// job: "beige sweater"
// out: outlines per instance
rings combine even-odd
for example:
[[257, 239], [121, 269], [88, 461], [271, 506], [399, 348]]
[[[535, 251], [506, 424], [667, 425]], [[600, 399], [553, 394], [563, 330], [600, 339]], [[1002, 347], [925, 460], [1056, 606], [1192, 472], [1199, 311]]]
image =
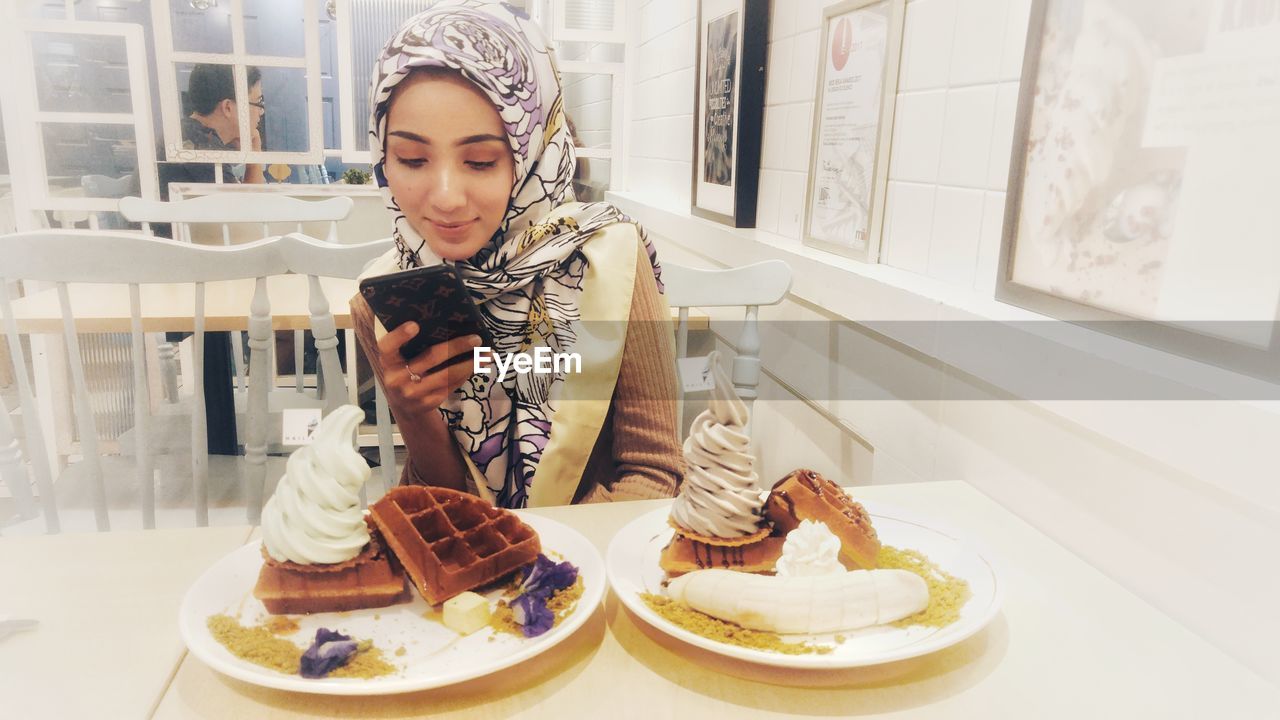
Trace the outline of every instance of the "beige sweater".
[[[659, 292], [643, 246], [639, 247], [631, 310], [620, 370], [609, 411], [574, 496], [574, 503], [671, 497], [676, 494], [684, 470], [677, 425], [676, 400], [678, 396], [673, 335], [667, 307]], [[370, 360], [379, 384], [382, 380], [371, 310], [360, 294], [351, 299], [352, 320], [360, 346]], [[413, 463], [414, 447], [407, 447], [408, 457], [401, 479], [401, 484], [433, 484], [429, 475]]]

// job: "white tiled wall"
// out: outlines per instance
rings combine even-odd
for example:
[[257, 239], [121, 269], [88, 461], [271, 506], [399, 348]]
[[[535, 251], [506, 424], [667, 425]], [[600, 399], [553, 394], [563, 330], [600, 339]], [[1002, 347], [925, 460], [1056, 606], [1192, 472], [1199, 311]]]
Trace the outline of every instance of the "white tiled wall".
[[[889, 177], [888, 202], [900, 197], [889, 214], [881, 245], [885, 263], [961, 287], [984, 291], [992, 286], [998, 254], [981, 245], [983, 240], [999, 233], [1003, 215], [989, 207], [1005, 190], [1030, 0], [910, 0], [907, 7], [904, 44]], [[926, 185], [934, 190], [932, 204], [924, 209], [901, 202], [902, 195], [923, 197]], [[907, 221], [903, 214], [936, 213], [927, 235], [918, 230], [924, 220]]]
[[640, 0], [630, 3], [629, 42], [635, 62], [629, 72], [630, 96], [627, 189], [644, 194], [663, 206], [688, 209], [690, 193], [690, 159], [692, 151], [695, 31], [696, 6], [693, 0]]
[[[1030, 0], [910, 0], [907, 9], [902, 62], [894, 128], [882, 254], [887, 264], [968, 289], [987, 290], [996, 271], [996, 253], [980, 248], [980, 240], [998, 232], [1003, 215], [989, 207], [1005, 191]], [[627, 188], [671, 209], [687, 209], [689, 200], [696, 6], [691, 0], [640, 0], [632, 40], [638, 60], [633, 77], [632, 133]], [[829, 0], [776, 0], [772, 5], [757, 228], [796, 241], [800, 240], [817, 68], [820, 17]], [[950, 221], [958, 217], [967, 221], [957, 229]], [[948, 214], [939, 221], [931, 215], [940, 210]]]

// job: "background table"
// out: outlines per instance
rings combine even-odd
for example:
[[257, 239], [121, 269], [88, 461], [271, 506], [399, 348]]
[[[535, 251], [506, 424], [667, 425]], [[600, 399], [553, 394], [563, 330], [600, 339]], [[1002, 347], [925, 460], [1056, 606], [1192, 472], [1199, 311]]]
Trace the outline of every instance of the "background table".
[[[128, 286], [72, 283], [68, 287], [77, 332], [129, 332], [131, 319]], [[194, 330], [194, 285], [189, 283], [145, 284], [140, 286], [143, 331], [190, 332]], [[255, 280], [206, 282], [204, 306], [207, 331], [247, 330], [249, 310], [255, 287]], [[308, 306], [308, 278], [300, 274], [267, 277], [268, 296], [271, 304], [273, 327], [278, 330], [310, 329], [311, 321]], [[20, 331], [26, 333], [62, 333], [62, 316], [56, 290], [49, 289], [13, 301], [13, 312]], [[357, 280], [320, 278], [338, 328], [351, 328], [349, 301], [356, 292]]]
[[[129, 289], [124, 285], [101, 285], [74, 283], [69, 285], [69, 294], [77, 332], [129, 332], [131, 328]], [[140, 285], [143, 331], [190, 332], [194, 330], [194, 286], [189, 283]], [[249, 310], [255, 287], [255, 280], [206, 282], [204, 305], [207, 331], [247, 331]], [[277, 330], [311, 329], [311, 315], [308, 305], [308, 278], [300, 274], [267, 277], [267, 289], [271, 307], [273, 328]], [[48, 289], [12, 301], [13, 313], [21, 333], [63, 333], [62, 316], [56, 289]], [[349, 279], [319, 278], [338, 329], [351, 329], [349, 301], [357, 293], [358, 281]], [[703, 312], [690, 310], [689, 331], [707, 330], [710, 318]]]
[[[1280, 706], [1280, 691], [964, 483], [926, 483], [858, 488], [855, 495], [899, 510], [963, 537], [997, 566], [1004, 591], [1004, 609], [986, 630], [956, 646], [928, 656], [877, 667], [815, 673], [754, 666], [699, 650], [648, 628], [610, 596], [584, 627], [556, 648], [517, 668], [454, 686], [404, 695], [360, 698], [303, 695], [265, 689], [221, 676], [188, 654], [179, 663], [174, 648], [180, 589], [248, 533], [248, 529], [136, 533], [32, 540], [16, 551], [0, 540], [0, 577], [8, 584], [22, 567], [65, 580], [28, 592], [28, 603], [45, 596], [50, 607], [39, 631], [0, 643], [0, 668], [6, 683], [4, 697], [17, 698], [21, 708], [41, 708], [36, 699], [47, 694], [95, 694], [98, 717], [134, 717], [149, 693], [156, 693], [156, 718], [441, 717], [651, 718], [655, 717], [710, 718], [883, 715], [899, 718], [1274, 718]], [[664, 501], [545, 509], [535, 511], [579, 530], [603, 552], [616, 530]], [[128, 662], [106, 662], [114, 655], [92, 646], [98, 677], [54, 660], [83, 649], [83, 638], [55, 633], [63, 613], [75, 613], [86, 635], [102, 646], [135, 637]], [[101, 564], [97, 576], [111, 576], [112, 563], [124, 563], [121, 580], [82, 591], [73, 579]], [[207, 537], [211, 542], [182, 563], [157, 560], [183, 555], [200, 542], [174, 548], [175, 539]], [[117, 612], [134, 598], [150, 602], [144, 612]], [[72, 549], [109, 544], [114, 549], [80, 554]], [[156, 557], [150, 580], [136, 569]], [[9, 680], [18, 669], [29, 673], [30, 680]]]

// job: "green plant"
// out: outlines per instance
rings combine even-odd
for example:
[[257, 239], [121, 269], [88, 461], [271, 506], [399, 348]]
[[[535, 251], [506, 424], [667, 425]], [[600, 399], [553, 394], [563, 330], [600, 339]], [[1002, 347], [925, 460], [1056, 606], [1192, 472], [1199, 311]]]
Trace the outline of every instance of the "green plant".
[[370, 173], [356, 168], [349, 168], [342, 174], [342, 180], [348, 184], [359, 185], [368, 184], [372, 177]]

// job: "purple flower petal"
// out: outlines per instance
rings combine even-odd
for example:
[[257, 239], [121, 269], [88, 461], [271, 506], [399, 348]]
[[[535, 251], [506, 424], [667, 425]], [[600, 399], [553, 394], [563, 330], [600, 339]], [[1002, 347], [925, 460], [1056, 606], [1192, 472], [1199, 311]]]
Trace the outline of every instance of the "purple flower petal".
[[525, 594], [517, 597], [512, 606], [514, 619], [522, 626], [522, 631], [526, 637], [534, 637], [542, 634], [550, 630], [554, 622], [554, 614], [546, 607], [545, 599], [532, 594]]
[[519, 589], [525, 593], [538, 593], [548, 598], [554, 592], [571, 586], [576, 581], [578, 569], [567, 561], [556, 564], [543, 554], [539, 555], [535, 562], [527, 567], [525, 576]]
[[300, 673], [304, 678], [322, 678], [337, 668], [346, 664], [357, 651], [358, 644], [348, 636], [321, 627], [316, 634], [315, 641], [301, 656]]
[[554, 625], [554, 614], [546, 606], [548, 601], [555, 592], [573, 585], [577, 578], [578, 569], [567, 561], [555, 563], [543, 554], [539, 554], [535, 562], [526, 567], [525, 574], [520, 586], [521, 593], [512, 604], [513, 617], [521, 626], [526, 637], [533, 637], [543, 634]]

